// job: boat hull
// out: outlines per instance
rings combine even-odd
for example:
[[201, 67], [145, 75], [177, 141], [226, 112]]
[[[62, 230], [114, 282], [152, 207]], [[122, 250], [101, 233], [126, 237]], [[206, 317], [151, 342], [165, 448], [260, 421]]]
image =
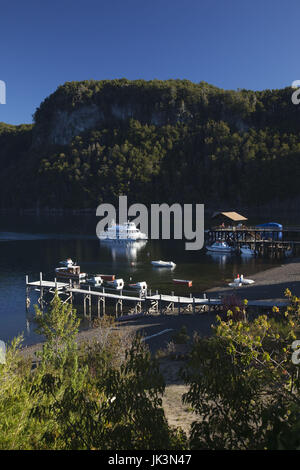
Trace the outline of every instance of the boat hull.
[[187, 280], [173, 279], [173, 282], [176, 284], [184, 285], [188, 287], [192, 287], [192, 282], [191, 280]]
[[129, 287], [136, 290], [146, 290], [147, 288], [147, 283], [145, 282], [136, 282], [138, 283], [133, 283], [128, 285], [128, 287]]
[[124, 287], [124, 283], [123, 279], [116, 279], [113, 281], [107, 281], [107, 284], [111, 287], [118, 290], [122, 290]]
[[115, 275], [111, 275], [99, 274], [100, 277], [105, 281], [114, 281], [115, 279]]
[[78, 275], [70, 273], [57, 273], [55, 274], [57, 279], [70, 279], [78, 281], [85, 279], [86, 275], [87, 274], [82, 273], [81, 275]]
[[176, 264], [172, 262], [156, 261], [152, 261], [151, 264], [155, 267], [164, 267], [173, 268], [177, 265]]
[[221, 248], [206, 246], [207, 251], [218, 253], [231, 253], [232, 251], [232, 249], [230, 247], [226, 248]]
[[121, 237], [111, 238], [107, 236], [101, 236], [99, 237], [100, 241], [112, 242], [116, 243], [131, 242], [139, 241], [143, 240], [147, 240], [149, 239], [145, 236], [146, 237], [140, 236], [135, 238], [133, 237]]

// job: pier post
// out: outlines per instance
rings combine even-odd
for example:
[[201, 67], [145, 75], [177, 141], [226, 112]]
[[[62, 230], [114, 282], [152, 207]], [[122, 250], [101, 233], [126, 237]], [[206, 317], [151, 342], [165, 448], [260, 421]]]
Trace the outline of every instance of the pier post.
[[73, 294], [71, 290], [72, 288], [72, 282], [70, 278], [69, 283], [69, 287], [70, 299], [71, 307], [73, 304]]
[[[174, 312], [174, 302], [172, 302], [171, 307], [171, 311]], [[174, 291], [171, 292], [172, 297], [174, 297]]]
[[43, 294], [42, 279], [42, 272], [40, 272], [40, 304], [42, 312], [43, 312], [43, 307], [44, 309], [43, 302]]
[[193, 297], [193, 311], [192, 309], [193, 313], [194, 315], [196, 311], [195, 310], [195, 297]]
[[[92, 312], [91, 305], [92, 301], [91, 303], [92, 297], [90, 293], [89, 293], [88, 297], [89, 305], [89, 316], [91, 320]], [[91, 291], [91, 287], [89, 285], [89, 292]]]
[[26, 309], [27, 313], [30, 306], [29, 290], [30, 290], [28, 285], [29, 281], [28, 275], [26, 275], [26, 299], [25, 301], [26, 305]]
[[180, 309], [181, 306], [180, 303], [180, 297], [178, 297], [178, 314], [180, 314], [181, 307]]
[[162, 314], [162, 296], [160, 293], [159, 300], [159, 313]]

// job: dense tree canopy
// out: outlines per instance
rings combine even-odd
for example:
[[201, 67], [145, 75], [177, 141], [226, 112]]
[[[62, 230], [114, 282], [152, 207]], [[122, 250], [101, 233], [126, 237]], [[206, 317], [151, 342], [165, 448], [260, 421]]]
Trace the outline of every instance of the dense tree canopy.
[[[256, 92], [247, 90], [226, 91], [202, 82], [198, 84], [183, 80], [152, 81], [120, 79], [116, 80], [69, 82], [60, 87], [36, 109], [34, 125], [12, 126], [0, 123], [1, 207], [38, 207], [93, 208], [103, 201], [112, 202], [120, 194], [126, 194], [133, 201], [147, 202], [151, 201], [220, 203], [225, 204], [239, 203], [252, 204], [294, 198], [298, 196], [300, 145], [300, 129], [299, 108], [291, 103], [292, 88]], [[59, 146], [54, 135], [63, 112], [69, 119], [68, 129], [61, 131], [66, 142]], [[82, 132], [76, 131], [80, 126], [73, 116], [84, 109], [93, 111], [96, 117], [91, 126], [87, 126], [86, 117], [82, 117]]]

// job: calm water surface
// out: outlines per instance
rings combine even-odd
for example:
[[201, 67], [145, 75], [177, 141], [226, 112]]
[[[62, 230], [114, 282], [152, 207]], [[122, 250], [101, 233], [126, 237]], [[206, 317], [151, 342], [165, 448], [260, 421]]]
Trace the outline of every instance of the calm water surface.
[[[171, 240], [159, 240], [144, 242], [135, 246], [101, 243], [95, 235], [96, 220], [92, 217], [75, 216], [65, 217], [2, 216], [0, 224], [0, 339], [7, 341], [23, 331], [25, 344], [31, 344], [39, 339], [35, 334], [32, 319], [33, 307], [30, 308], [30, 314], [26, 316], [25, 303], [25, 275], [28, 274], [30, 280], [39, 280], [39, 271], [42, 271], [45, 279], [53, 279], [55, 268], [60, 260], [70, 257], [80, 265], [83, 272], [92, 273], [108, 273], [115, 274], [126, 282], [146, 281], [149, 287], [162, 293], [174, 293], [180, 295], [187, 295], [191, 292], [196, 295], [201, 295], [210, 287], [230, 282], [240, 272], [246, 277], [256, 272], [278, 264], [282, 264], [282, 260], [255, 258], [243, 258], [237, 255], [207, 254], [204, 249], [197, 251], [185, 251], [184, 242]], [[152, 267], [151, 260], [173, 260], [177, 264], [174, 270]], [[172, 283], [172, 278], [193, 280], [193, 285], [191, 289]], [[37, 301], [37, 293], [32, 292], [32, 305]]]

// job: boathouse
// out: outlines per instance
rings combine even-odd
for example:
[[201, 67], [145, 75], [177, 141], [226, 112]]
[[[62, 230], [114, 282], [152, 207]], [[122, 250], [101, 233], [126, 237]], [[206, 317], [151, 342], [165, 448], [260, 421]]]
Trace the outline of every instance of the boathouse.
[[248, 220], [247, 218], [236, 212], [230, 211], [232, 212], [223, 212], [219, 211], [213, 213], [212, 218], [215, 224], [215, 225], [220, 227], [222, 226], [226, 227], [231, 226], [229, 227], [235, 226], [238, 224], [244, 224], [244, 222]]

